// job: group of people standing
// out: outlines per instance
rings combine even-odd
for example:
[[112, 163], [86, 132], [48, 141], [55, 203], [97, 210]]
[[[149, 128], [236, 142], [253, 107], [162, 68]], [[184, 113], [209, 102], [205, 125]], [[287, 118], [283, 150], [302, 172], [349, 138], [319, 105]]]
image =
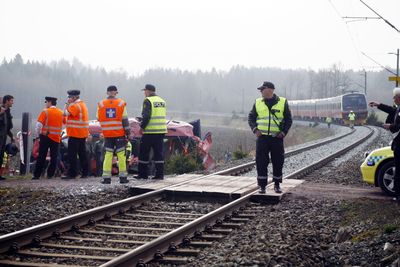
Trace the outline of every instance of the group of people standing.
[[[65, 125], [68, 142], [67, 152], [69, 167], [66, 175], [60, 178], [65, 179], [75, 179], [78, 175], [78, 157], [81, 170], [81, 179], [89, 176], [89, 167], [86, 148], [86, 142], [89, 135], [89, 119], [87, 106], [80, 96], [80, 90], [69, 90], [67, 102], [62, 110], [56, 107], [58, 98], [45, 96], [45, 107], [38, 117], [35, 129], [36, 134], [40, 138], [39, 153], [32, 180], [39, 179], [45, 165], [48, 150], [50, 150], [50, 161], [47, 170], [47, 178], [53, 178], [56, 169], [58, 153], [63, 125]], [[126, 161], [126, 149], [131, 135], [125, 101], [117, 97], [118, 91], [116, 86], [112, 85], [107, 88], [107, 97], [98, 103], [96, 115], [101, 127], [104, 138], [104, 147], [105, 153], [102, 165], [102, 184], [111, 184], [112, 168], [112, 160], [115, 153], [118, 157], [119, 183], [128, 183]], [[149, 162], [149, 152], [153, 147], [156, 170], [155, 179], [164, 179], [163, 142], [164, 136], [167, 132], [166, 119], [166, 102], [155, 93], [156, 89], [154, 85], [147, 84], [143, 90], [145, 95], [142, 112], [141, 130], [142, 136], [140, 143], [139, 164], [139, 173], [136, 178], [148, 179], [147, 169]]]
[[[63, 179], [75, 179], [78, 174], [78, 157], [81, 168], [81, 178], [88, 177], [88, 162], [86, 150], [86, 139], [89, 135], [88, 109], [84, 101], [80, 99], [80, 90], [68, 90], [68, 100], [63, 110], [57, 108], [57, 98], [45, 96], [45, 107], [38, 117], [35, 129], [36, 134], [40, 139], [39, 154], [32, 179], [39, 179], [44, 168], [47, 154], [50, 149], [50, 161], [47, 171], [47, 178], [54, 178], [63, 124], [65, 125], [68, 138], [68, 146], [67, 150], [69, 166], [67, 174]], [[275, 87], [273, 83], [266, 81], [259, 88], [262, 97], [257, 98], [248, 116], [248, 124], [257, 138], [256, 145], [256, 157], [257, 181], [260, 188], [260, 193], [265, 193], [268, 180], [268, 164], [272, 161], [274, 189], [275, 193], [281, 193], [282, 173], [284, 161], [284, 146], [283, 141], [292, 125], [292, 118], [287, 99], [274, 94]], [[104, 138], [105, 155], [102, 164], [102, 184], [111, 184], [112, 166], [112, 160], [115, 153], [118, 158], [120, 183], [127, 183], [126, 148], [131, 136], [125, 101], [117, 97], [118, 91], [116, 86], [112, 85], [107, 88], [107, 97], [98, 103], [96, 115], [101, 127]], [[148, 179], [149, 152], [153, 149], [153, 157], [156, 171], [153, 179], [164, 179], [163, 139], [167, 132], [166, 117], [166, 102], [155, 93], [156, 89], [154, 85], [146, 84], [143, 89], [145, 97], [142, 109], [142, 118], [140, 125], [142, 137], [140, 143], [138, 172], [137, 179]], [[397, 201], [400, 201], [400, 129], [400, 88], [394, 88], [393, 93], [395, 106], [389, 106], [375, 102], [370, 102], [370, 107], [377, 107], [389, 114], [385, 124], [384, 128], [396, 133], [392, 145], [394, 153], [396, 170], [394, 180], [394, 187]], [[3, 155], [8, 135], [13, 143], [12, 118], [10, 110], [15, 99], [10, 95], [5, 95], [2, 100], [0, 108], [0, 155]], [[354, 123], [355, 115], [351, 114], [348, 119]], [[0, 156], [0, 167], [4, 158]], [[327, 120], [328, 125], [332, 122]], [[5, 179], [0, 175], [0, 179]]]

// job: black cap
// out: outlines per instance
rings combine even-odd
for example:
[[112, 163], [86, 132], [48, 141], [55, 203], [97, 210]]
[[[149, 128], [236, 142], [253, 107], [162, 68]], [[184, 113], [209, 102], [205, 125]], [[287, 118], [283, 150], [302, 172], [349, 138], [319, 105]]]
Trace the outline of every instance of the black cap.
[[118, 91], [117, 87], [115, 85], [111, 85], [107, 88], [107, 92], [114, 91]]
[[273, 83], [271, 82], [266, 81], [262, 83], [264, 84], [256, 89], [261, 90], [268, 88], [271, 89], [275, 89], [275, 87]]
[[155, 92], [156, 90], [155, 86], [151, 84], [146, 84], [144, 89], [141, 90], [147, 90]]
[[51, 100], [51, 102], [56, 101], [57, 101], [57, 98], [48, 96], [47, 97], [46, 95], [45, 100], [50, 102]]
[[70, 90], [66, 92], [69, 94], [67, 95], [72, 96], [79, 96], [80, 94], [80, 90]]

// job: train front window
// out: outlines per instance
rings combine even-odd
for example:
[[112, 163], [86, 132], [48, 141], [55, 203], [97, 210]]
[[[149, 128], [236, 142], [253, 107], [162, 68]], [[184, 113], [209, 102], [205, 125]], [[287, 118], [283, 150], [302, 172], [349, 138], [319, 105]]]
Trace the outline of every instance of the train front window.
[[367, 109], [367, 105], [366, 100], [364, 95], [360, 94], [355, 94], [357, 95], [347, 95], [343, 96], [343, 109], [344, 111], [357, 110]]

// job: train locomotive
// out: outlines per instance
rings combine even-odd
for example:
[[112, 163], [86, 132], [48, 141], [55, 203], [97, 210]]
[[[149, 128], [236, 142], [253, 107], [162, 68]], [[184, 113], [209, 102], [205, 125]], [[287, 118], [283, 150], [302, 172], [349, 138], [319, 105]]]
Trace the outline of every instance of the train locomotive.
[[366, 98], [364, 94], [360, 93], [348, 93], [334, 97], [321, 99], [297, 100], [288, 101], [293, 116], [295, 119], [316, 121], [325, 121], [326, 117], [331, 117], [334, 123], [348, 125], [349, 121], [348, 116], [351, 110], [355, 113], [356, 116], [355, 125], [361, 125], [365, 124], [368, 115]]

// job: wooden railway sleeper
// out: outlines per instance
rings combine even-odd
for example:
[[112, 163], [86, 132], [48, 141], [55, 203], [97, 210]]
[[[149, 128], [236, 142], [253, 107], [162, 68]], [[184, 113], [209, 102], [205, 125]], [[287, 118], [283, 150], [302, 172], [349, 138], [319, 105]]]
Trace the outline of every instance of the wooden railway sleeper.
[[218, 226], [218, 227], [225, 228], [240, 228], [242, 225], [242, 223], [223, 223], [219, 225]]

